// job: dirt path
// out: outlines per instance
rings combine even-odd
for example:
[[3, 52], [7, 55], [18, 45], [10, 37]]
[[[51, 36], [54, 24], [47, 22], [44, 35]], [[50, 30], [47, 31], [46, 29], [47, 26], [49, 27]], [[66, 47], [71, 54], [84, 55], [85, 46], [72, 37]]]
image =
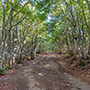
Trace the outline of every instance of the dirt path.
[[0, 81], [2, 81], [0, 85], [0, 90], [90, 90], [90, 86], [87, 83], [83, 82], [79, 79], [72, 76], [67, 73], [65, 73], [61, 65], [57, 63], [57, 59], [55, 55], [51, 54], [53, 55], [43, 55], [39, 56], [33, 60], [28, 63], [26, 64], [28, 65], [23, 64], [23, 66], [18, 68], [17, 69], [14, 73], [7, 78], [7, 77], [2, 80]]

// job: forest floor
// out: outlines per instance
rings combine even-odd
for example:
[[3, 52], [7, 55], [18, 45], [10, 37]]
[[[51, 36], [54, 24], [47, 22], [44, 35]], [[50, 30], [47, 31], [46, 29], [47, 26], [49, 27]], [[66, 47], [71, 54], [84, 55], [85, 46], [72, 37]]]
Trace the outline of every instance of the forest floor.
[[[72, 64], [68, 63], [68, 59], [70, 59], [70, 57], [69, 58], [67, 58], [67, 56], [64, 55], [59, 55], [57, 54], [57, 56], [59, 60], [58, 60], [58, 63], [60, 63], [62, 66], [64, 68], [65, 72], [69, 73], [70, 74], [78, 78], [81, 78], [83, 81], [87, 82], [88, 84], [90, 84], [90, 60], [86, 60], [88, 63], [82, 68], [80, 66], [75, 66], [77, 64], [77, 60], [75, 60], [72, 62]], [[71, 57], [72, 58], [72, 57]], [[89, 62], [88, 61], [89, 61]]]
[[8, 73], [3, 76], [0, 76], [0, 90], [90, 90], [90, 85], [87, 83], [78, 78], [75, 77], [66, 72], [65, 71], [63, 65], [60, 60], [61, 58], [56, 55], [51, 53], [46, 53], [48, 54], [44, 54], [40, 55], [33, 60], [29, 61], [26, 61], [22, 63], [24, 64], [20, 64], [16, 66], [15, 65], [15, 69], [12, 69], [8, 71]]

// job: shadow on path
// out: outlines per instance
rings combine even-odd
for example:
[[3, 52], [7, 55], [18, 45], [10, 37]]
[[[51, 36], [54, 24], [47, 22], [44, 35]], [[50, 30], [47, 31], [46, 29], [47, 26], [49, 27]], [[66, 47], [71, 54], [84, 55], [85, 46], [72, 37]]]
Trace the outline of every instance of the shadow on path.
[[83, 82], [79, 79], [72, 76], [65, 72], [64, 71], [61, 65], [57, 63], [58, 57], [57, 59], [56, 55], [52, 54], [47, 55], [47, 54], [45, 55], [41, 55], [37, 57], [33, 60], [27, 63], [29, 64], [26, 65], [21, 67], [18, 71], [13, 73], [12, 77], [11, 77], [8, 79], [8, 83], [13, 87], [10, 89], [3, 89], [6, 90], [90, 90], [90, 86], [86, 83]]

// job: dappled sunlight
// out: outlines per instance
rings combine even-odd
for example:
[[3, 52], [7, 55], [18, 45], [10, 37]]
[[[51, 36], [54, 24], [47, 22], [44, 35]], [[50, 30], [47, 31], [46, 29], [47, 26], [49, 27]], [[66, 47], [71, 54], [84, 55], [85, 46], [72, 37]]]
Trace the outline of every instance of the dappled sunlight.
[[[67, 75], [62, 74], [65, 72], [73, 73], [72, 74], [77, 76], [90, 83], [90, 0], [0, 0], [0, 78], [0, 90], [78, 90], [78, 89], [82, 90], [86, 90], [90, 89], [89, 87], [81, 83], [82, 84], [75, 85], [77, 84], [73, 81], [72, 81], [75, 86], [71, 85], [70, 83], [71, 79], [69, 79], [69, 77], [66, 78]], [[79, 88], [79, 85], [84, 86], [84, 87]], [[10, 83], [10, 85], [8, 84], [6, 83]]]
[[41, 73], [38, 73], [39, 76], [45, 76]]
[[49, 68], [54, 66], [50, 64], [46, 64], [45, 66], [44, 64], [44, 68]]

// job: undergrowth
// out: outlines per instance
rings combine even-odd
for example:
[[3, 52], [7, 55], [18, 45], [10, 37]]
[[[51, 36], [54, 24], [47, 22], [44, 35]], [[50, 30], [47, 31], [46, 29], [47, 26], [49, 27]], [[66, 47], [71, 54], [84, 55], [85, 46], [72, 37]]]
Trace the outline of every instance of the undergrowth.
[[4, 75], [6, 72], [6, 68], [2, 67], [1, 69], [0, 67], [0, 75]]

